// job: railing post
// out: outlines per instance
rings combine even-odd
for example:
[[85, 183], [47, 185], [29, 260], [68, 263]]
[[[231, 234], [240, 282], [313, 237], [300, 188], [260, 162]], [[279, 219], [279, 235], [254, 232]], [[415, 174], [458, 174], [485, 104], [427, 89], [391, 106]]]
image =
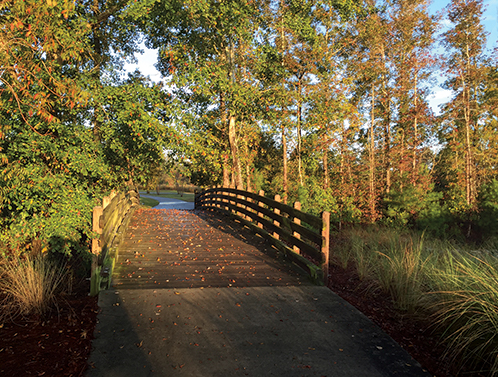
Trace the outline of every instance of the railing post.
[[[297, 202], [294, 203], [294, 209], [301, 211], [301, 203], [297, 201]], [[294, 216], [293, 222], [296, 224], [301, 225], [301, 221], [299, 218], [295, 217]], [[294, 252], [298, 254], [300, 254], [300, 248], [294, 245], [293, 248]], [[293, 236], [297, 238], [298, 239], [300, 239], [300, 234], [297, 232], [293, 232]]]
[[[274, 199], [276, 202], [280, 202], [281, 200], [281, 198], [279, 194], [275, 195]], [[280, 214], [280, 210], [278, 208], [274, 208], [274, 213], [276, 214]], [[279, 239], [279, 234], [275, 232], [273, 234], [274, 238]], [[274, 220], [274, 225], [278, 227], [279, 225], [280, 227], [280, 222]]]
[[[95, 296], [99, 291], [99, 279], [98, 275], [100, 270], [98, 264], [99, 255], [101, 251], [100, 237], [92, 239], [91, 251], [92, 253], [91, 276], [91, 281], [90, 292], [91, 296]], [[93, 225], [92, 230], [101, 236], [102, 232], [101, 220], [103, 216], [103, 206], [97, 206], [93, 208], [92, 225]]]
[[322, 267], [323, 274], [324, 278], [324, 285], [328, 285], [329, 264], [330, 252], [330, 213], [325, 210], [322, 214], [322, 247], [321, 249], [324, 261]]
[[[260, 196], [264, 196], [264, 191], [262, 190], [260, 190], [258, 194]], [[263, 224], [258, 222], [257, 225], [259, 228], [263, 229]], [[260, 207], [263, 207], [264, 203], [263, 204], [260, 200], [258, 203], [259, 208]], [[263, 217], [263, 214], [260, 212], [258, 212], [258, 217]]]
[[[101, 206], [97, 206], [93, 208], [93, 218], [92, 216], [93, 231], [99, 234], [99, 235], [102, 234], [101, 217], [102, 219], [103, 213], [103, 207]], [[98, 238], [92, 239], [92, 254], [97, 255], [99, 254], [101, 250], [100, 241], [100, 237]]]

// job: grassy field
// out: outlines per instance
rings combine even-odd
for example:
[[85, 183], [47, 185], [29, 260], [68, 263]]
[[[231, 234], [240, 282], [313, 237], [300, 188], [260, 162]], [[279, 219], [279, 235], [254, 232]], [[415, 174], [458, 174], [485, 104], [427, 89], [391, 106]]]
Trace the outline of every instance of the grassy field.
[[176, 191], [160, 191], [159, 196], [156, 191], [152, 191], [148, 194], [144, 191], [140, 191], [140, 194], [145, 194], [155, 196], [157, 196], [174, 199], [182, 200], [188, 202], [194, 202], [195, 197], [193, 193], [183, 193], [183, 195], [178, 194]]
[[388, 229], [350, 229], [342, 232], [336, 241], [333, 256], [333, 262], [347, 268], [350, 264], [355, 267], [359, 277], [370, 284], [375, 289], [380, 289], [390, 295], [395, 306], [408, 315], [419, 315], [430, 316], [443, 335], [441, 340], [447, 347], [447, 354], [456, 363], [466, 364], [471, 367], [475, 365], [487, 365], [492, 376], [498, 375], [498, 259], [494, 250], [471, 250], [469, 246], [425, 239], [423, 235], [403, 233]]
[[144, 206], [152, 208], [158, 205], [159, 203], [160, 202], [154, 199], [150, 198], [141, 197], [140, 200], [140, 204], [144, 205]]

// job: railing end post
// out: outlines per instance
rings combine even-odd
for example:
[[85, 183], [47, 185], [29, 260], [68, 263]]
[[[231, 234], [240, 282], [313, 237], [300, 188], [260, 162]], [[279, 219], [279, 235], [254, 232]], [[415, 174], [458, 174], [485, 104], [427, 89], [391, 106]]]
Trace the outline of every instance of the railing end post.
[[324, 211], [322, 214], [322, 248], [321, 248], [323, 259], [324, 259], [322, 269], [323, 270], [324, 284], [328, 285], [329, 264], [330, 256], [330, 212]]

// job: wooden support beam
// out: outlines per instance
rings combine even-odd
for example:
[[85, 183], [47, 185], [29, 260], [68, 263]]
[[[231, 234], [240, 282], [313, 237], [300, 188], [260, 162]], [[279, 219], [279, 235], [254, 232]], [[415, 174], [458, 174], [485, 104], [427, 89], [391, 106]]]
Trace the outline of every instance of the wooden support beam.
[[323, 260], [324, 260], [322, 268], [323, 271], [324, 283], [326, 286], [328, 283], [329, 266], [330, 252], [330, 213], [325, 210], [322, 214], [322, 245], [321, 249], [323, 256]]
[[[294, 203], [294, 207], [295, 209], [300, 211], [301, 209], [301, 203], [297, 201], [297, 202]], [[296, 224], [301, 225], [301, 221], [299, 218], [295, 217], [294, 216], [293, 222]], [[294, 245], [293, 248], [294, 252], [298, 254], [300, 254], [300, 248]], [[300, 240], [301, 236], [298, 232], [293, 232], [294, 237], [295, 237]]]

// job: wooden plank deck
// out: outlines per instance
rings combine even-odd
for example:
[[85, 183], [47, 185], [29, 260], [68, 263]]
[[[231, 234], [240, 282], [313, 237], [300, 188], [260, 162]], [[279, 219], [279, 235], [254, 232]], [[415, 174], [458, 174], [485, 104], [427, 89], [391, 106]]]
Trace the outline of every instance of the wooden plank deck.
[[276, 251], [264, 240], [231, 219], [227, 221], [223, 216], [207, 211], [169, 210], [141, 209], [136, 211], [129, 225], [128, 231], [120, 248], [112, 281], [114, 287], [130, 289], [137, 288], [186, 288], [279, 286], [309, 284], [308, 277], [295, 270], [290, 264], [277, 257]]

